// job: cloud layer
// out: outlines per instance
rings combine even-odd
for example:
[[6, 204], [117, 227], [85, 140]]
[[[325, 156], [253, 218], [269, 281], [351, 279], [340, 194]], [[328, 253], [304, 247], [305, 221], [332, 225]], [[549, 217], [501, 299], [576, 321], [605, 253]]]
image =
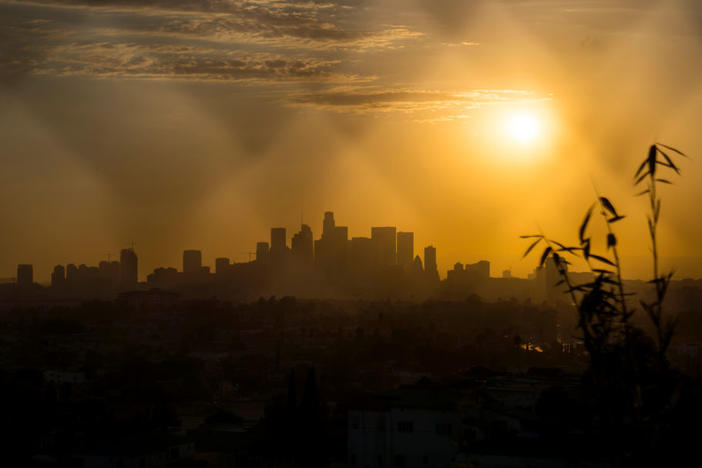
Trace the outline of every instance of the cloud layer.
[[12, 79], [24, 74], [57, 75], [78, 75], [102, 77], [127, 77], [198, 80], [255, 81], [329, 81], [333, 79], [351, 80], [337, 71], [341, 51], [346, 49], [363, 50], [385, 48], [422, 36], [402, 26], [358, 27], [346, 12], [359, 2], [343, 1], [327, 3], [288, 1], [275, 2], [211, 1], [174, 1], [86, 0], [82, 1], [0, 1], [1, 27], [0, 65], [4, 79]]

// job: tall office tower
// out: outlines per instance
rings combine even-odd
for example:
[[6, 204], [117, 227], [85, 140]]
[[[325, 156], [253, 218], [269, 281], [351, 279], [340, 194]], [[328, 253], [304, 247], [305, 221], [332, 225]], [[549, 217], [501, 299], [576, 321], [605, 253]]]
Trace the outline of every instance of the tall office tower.
[[230, 269], [230, 259], [225, 257], [220, 257], [215, 260], [215, 275], [222, 275], [226, 274]]
[[100, 276], [108, 281], [113, 284], [116, 284], [120, 282], [120, 273], [121, 269], [120, 262], [114, 261], [100, 261], [99, 266]]
[[376, 264], [381, 267], [385, 267], [392, 266], [397, 264], [396, 239], [396, 227], [371, 227], [371, 235], [374, 245], [376, 257]]
[[314, 256], [315, 264], [322, 268], [325, 272], [329, 272], [331, 268], [333, 256], [332, 250], [332, 241], [331, 241], [335, 227], [334, 212], [325, 212], [323, 222], [322, 233], [320, 239], [314, 241]]
[[325, 274], [337, 277], [347, 271], [348, 265], [349, 244], [348, 239], [348, 226], [336, 226], [334, 218], [333, 212], [326, 212], [324, 216], [323, 225], [323, 231], [320, 239], [314, 242], [315, 249], [314, 254], [315, 261]]
[[433, 278], [439, 279], [438, 270], [436, 260], [436, 248], [432, 246], [427, 246], [424, 250], [424, 270], [426, 274]]
[[325, 270], [329, 262], [328, 260], [327, 245], [324, 238], [314, 240], [314, 265]]
[[330, 212], [325, 212], [324, 216], [323, 225], [322, 238], [326, 237], [331, 235], [335, 227], [334, 213], [329, 211]]
[[371, 271], [373, 267], [375, 258], [374, 245], [372, 239], [367, 237], [353, 237], [350, 242], [350, 257], [349, 262], [352, 273], [356, 275], [364, 275]]
[[201, 251], [197, 250], [185, 250], [183, 253], [183, 273], [190, 275], [197, 274], [201, 271], [202, 261], [202, 256]]
[[335, 274], [342, 275], [348, 271], [348, 251], [349, 247], [348, 238], [348, 226], [335, 226], [330, 239], [332, 260], [332, 268]]
[[313, 246], [314, 244], [313, 235], [310, 227], [305, 224], [301, 224], [301, 230], [293, 236], [291, 243], [292, 256], [303, 263], [308, 264], [312, 263], [314, 256]]
[[65, 268], [61, 265], [56, 265], [51, 275], [51, 283], [52, 287], [57, 288], [64, 287], [66, 280], [66, 275]]
[[281, 227], [277, 228], [271, 228], [271, 232], [270, 237], [271, 241], [270, 244], [271, 248], [271, 252], [278, 251], [284, 251], [286, 248], [286, 229]]
[[138, 281], [138, 259], [135, 251], [131, 248], [127, 249], [122, 249], [120, 255], [120, 276], [122, 287], [132, 287], [137, 285]]
[[78, 269], [75, 264], [68, 264], [66, 267], [66, 279], [67, 283], [71, 283], [75, 282], [78, 278]]
[[17, 268], [17, 285], [23, 287], [31, 286], [33, 283], [33, 266], [30, 264], [20, 264]]
[[265, 264], [268, 262], [270, 251], [269, 242], [258, 242], [256, 246], [256, 255], [255, 259], [257, 263], [261, 264]]
[[418, 274], [423, 273], [424, 269], [423, 268], [422, 260], [418, 254], [414, 259], [412, 266], [412, 273], [414, 274]]
[[271, 242], [270, 256], [273, 263], [281, 262], [285, 257], [287, 252], [286, 237], [286, 229], [281, 227], [276, 228], [271, 228], [270, 238]]
[[413, 261], [414, 255], [414, 232], [397, 232], [397, 257], [398, 263], [405, 271], [409, 271]]

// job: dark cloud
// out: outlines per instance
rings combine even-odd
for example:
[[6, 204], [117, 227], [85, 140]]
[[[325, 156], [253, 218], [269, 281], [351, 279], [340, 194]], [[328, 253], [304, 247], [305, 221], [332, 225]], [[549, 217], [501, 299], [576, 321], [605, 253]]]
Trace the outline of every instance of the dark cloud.
[[47, 28], [44, 21], [35, 19], [18, 17], [9, 17], [0, 15], [0, 83], [12, 84], [40, 65], [45, 60], [46, 49], [39, 45], [57, 32]]
[[1, 31], [0, 62], [3, 66], [0, 72], [4, 81], [15, 80], [26, 74], [117, 76], [157, 78], [232, 80], [329, 80], [341, 75], [335, 71], [340, 49], [359, 50], [381, 47], [419, 35], [403, 27], [355, 28], [344, 13], [361, 2], [353, 0], [327, 2], [299, 1], [255, 2], [234, 1], [154, 0], [145, 1], [127, 0], [21, 1], [0, 0]]
[[549, 96], [539, 96], [530, 91], [520, 90], [474, 90], [466, 92], [451, 92], [431, 90], [401, 89], [371, 89], [346, 87], [346, 88], [297, 95], [290, 98], [291, 105], [309, 106], [336, 110], [346, 112], [383, 112], [396, 111], [408, 114], [417, 114], [440, 111], [443, 116], [422, 118], [428, 121], [461, 119], [466, 117], [465, 110], [477, 107], [508, 102], [519, 102], [549, 99]]
[[[143, 15], [151, 18], [147, 25], [157, 31], [201, 35], [245, 33], [266, 38], [297, 38], [325, 42], [340, 42], [355, 41], [383, 33], [362, 28], [349, 28], [350, 24], [341, 25], [349, 6], [358, 6], [359, 1], [332, 1], [328, 2], [298, 1], [254, 2], [245, 1], [197, 0], [80, 0], [66, 1], [40, 0], [24, 1], [20, 0], [12, 3], [29, 6], [42, 6], [46, 8], [80, 8], [94, 13]], [[134, 23], [124, 22], [119, 26], [127, 29], [140, 26]]]
[[131, 77], [160, 79], [217, 80], [236, 81], [305, 80], [324, 81], [339, 77], [334, 71], [335, 62], [331, 61], [302, 57], [298, 58], [260, 54], [240, 54], [205, 50], [189, 47], [177, 47], [158, 45], [144, 46], [137, 43], [72, 43], [65, 46], [55, 48], [48, 52], [46, 62], [37, 66], [34, 73], [54, 75], [75, 75], [105, 77]]
[[416, 102], [418, 103], [435, 102], [460, 99], [455, 95], [447, 93], [427, 91], [379, 91], [371, 92], [350, 90], [348, 91], [333, 91], [321, 93], [301, 95], [292, 99], [292, 102], [303, 104], [315, 104], [329, 106], [382, 106], [400, 103]]

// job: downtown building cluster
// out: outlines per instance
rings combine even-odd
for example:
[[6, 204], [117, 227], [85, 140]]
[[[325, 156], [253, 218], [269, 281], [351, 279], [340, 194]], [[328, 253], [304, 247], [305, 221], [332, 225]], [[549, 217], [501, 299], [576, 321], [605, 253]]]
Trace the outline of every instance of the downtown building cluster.
[[[89, 266], [84, 264], [76, 265], [72, 263], [65, 265], [56, 265], [51, 274], [51, 291], [57, 295], [81, 297], [109, 297], [123, 291], [135, 290], [139, 287], [138, 274], [138, 256], [133, 248], [121, 249], [119, 261], [103, 260], [96, 266]], [[33, 264], [20, 264], [17, 268], [16, 285], [20, 293], [35, 293], [40, 292], [39, 287], [35, 282]]]
[[[270, 230], [270, 240], [257, 243], [255, 251], [247, 262], [233, 262], [227, 257], [216, 258], [213, 270], [202, 262], [202, 250], [184, 250], [181, 269], [160, 266], [147, 276], [145, 284], [138, 281], [138, 258], [134, 248], [122, 249], [119, 261], [102, 261], [96, 266], [67, 264], [55, 266], [51, 275], [50, 294], [55, 297], [78, 298], [108, 298], [124, 292], [152, 289], [174, 291], [185, 297], [217, 297], [243, 300], [272, 295], [283, 296], [350, 298], [426, 297], [440, 284], [435, 247], [429, 245], [423, 249], [423, 258], [415, 254], [414, 232], [398, 232], [396, 227], [371, 227], [369, 237], [349, 237], [348, 226], [337, 226], [333, 212], [325, 212], [321, 235], [316, 240], [309, 225], [301, 224], [300, 230], [289, 237], [286, 228], [276, 226]], [[17, 268], [17, 287], [20, 292], [39, 293], [32, 265], [24, 264]]]
[[227, 300], [245, 301], [274, 296], [294, 296], [303, 298], [366, 299], [391, 299], [423, 300], [430, 298], [459, 299], [474, 294], [491, 299], [507, 297], [556, 300], [562, 292], [555, 286], [558, 275], [552, 265], [537, 268], [528, 279], [514, 278], [508, 269], [499, 278], [491, 276], [490, 262], [483, 260], [476, 263], [455, 263], [442, 281], [438, 272], [436, 247], [430, 245], [423, 249], [423, 257], [415, 254], [414, 233], [398, 231], [394, 226], [371, 227], [369, 236], [349, 237], [349, 227], [337, 225], [333, 212], [325, 212], [320, 236], [316, 239], [310, 226], [304, 223], [290, 238], [285, 227], [271, 227], [269, 240], [258, 242], [247, 262], [233, 262], [227, 257], [215, 258], [214, 269], [204, 264], [201, 250], [183, 250], [181, 268], [159, 267], [147, 275], [145, 283], [138, 280], [138, 258], [134, 248], [122, 249], [119, 261], [102, 261], [96, 266], [67, 264], [54, 266], [49, 289], [36, 284], [32, 264], [18, 264], [16, 284], [0, 284], [0, 298], [71, 299], [108, 299], [133, 292], [162, 291], [176, 293], [183, 298], [219, 298]]
[[[183, 250], [181, 268], [159, 267], [147, 275], [145, 283], [138, 280], [138, 257], [133, 247], [121, 250], [119, 261], [101, 261], [97, 266], [77, 265], [56, 265], [51, 275], [51, 285], [47, 288], [35, 283], [33, 265], [19, 264], [16, 278], [9, 283], [0, 281], [0, 300], [47, 301], [62, 300], [109, 299], [122, 295], [162, 292], [175, 293], [183, 299], [218, 298], [226, 300], [245, 301], [274, 296], [293, 296], [303, 298], [424, 300], [429, 298], [462, 299], [474, 294], [487, 299], [515, 298], [556, 301], [562, 294], [561, 288], [557, 287], [558, 273], [551, 264], [536, 268], [528, 278], [513, 278], [510, 270], [505, 270], [499, 278], [491, 276], [491, 262], [484, 260], [473, 263], [455, 263], [442, 281], [438, 272], [436, 247], [430, 245], [423, 248], [423, 257], [415, 254], [414, 233], [398, 231], [394, 226], [370, 227], [370, 236], [349, 237], [347, 226], [337, 226], [333, 212], [325, 212], [320, 236], [316, 240], [310, 225], [304, 224], [289, 238], [287, 228], [279, 227], [270, 228], [270, 240], [258, 242], [247, 262], [233, 262], [227, 257], [215, 258], [214, 269], [204, 264], [201, 250]], [[572, 272], [572, 276], [585, 281], [591, 280], [591, 274]]]
[[427, 291], [439, 281], [435, 247], [427, 246], [424, 250], [424, 259], [415, 255], [414, 232], [398, 232], [396, 227], [371, 227], [370, 237], [348, 237], [348, 226], [337, 226], [332, 212], [325, 212], [321, 236], [315, 240], [311, 226], [302, 223], [299, 231], [289, 238], [285, 227], [275, 227], [270, 230], [270, 240], [257, 243], [254, 258], [242, 263], [234, 263], [227, 257], [216, 258], [214, 272], [202, 263], [202, 253], [198, 250], [183, 251], [182, 271], [172, 268], [159, 268], [147, 277], [147, 285], [152, 288], [176, 290], [187, 295], [200, 296], [209, 293], [219, 296], [246, 297], [265, 295], [293, 295], [307, 297], [396, 297], [400, 291], [409, 294]]

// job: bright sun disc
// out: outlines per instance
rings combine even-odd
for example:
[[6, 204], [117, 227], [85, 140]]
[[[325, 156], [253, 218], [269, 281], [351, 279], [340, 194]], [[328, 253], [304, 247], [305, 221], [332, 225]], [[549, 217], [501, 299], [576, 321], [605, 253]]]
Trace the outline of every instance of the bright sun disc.
[[509, 116], [506, 123], [506, 129], [509, 136], [517, 142], [522, 144], [531, 143], [538, 139], [542, 131], [542, 123], [535, 115], [527, 113], [522, 113]]

